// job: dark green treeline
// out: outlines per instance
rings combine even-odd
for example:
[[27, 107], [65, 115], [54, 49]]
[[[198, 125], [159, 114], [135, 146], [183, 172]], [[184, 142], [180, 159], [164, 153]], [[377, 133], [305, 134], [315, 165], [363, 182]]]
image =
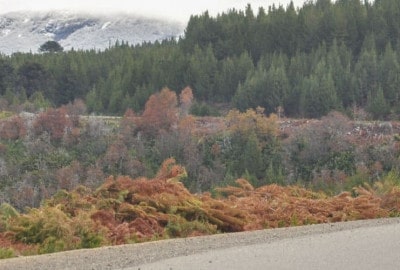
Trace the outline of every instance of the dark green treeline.
[[140, 112], [149, 96], [164, 87], [179, 91], [187, 85], [191, 86], [198, 101], [229, 103], [242, 110], [259, 106], [265, 107], [267, 113], [276, 111], [278, 106], [283, 108], [287, 116], [298, 117], [319, 117], [333, 110], [350, 110], [356, 107], [365, 109], [375, 118], [397, 117], [399, 113], [400, 71], [400, 0], [377, 0], [373, 2], [354, 0], [319, 0], [308, 2], [296, 10], [292, 3], [286, 7], [274, 6], [254, 12], [249, 4], [244, 11], [230, 10], [213, 18], [207, 13], [191, 17], [184, 34], [179, 40], [167, 40], [153, 44], [145, 43], [134, 46], [121, 42], [106, 51], [76, 51], [36, 54], [31, 53], [0, 57], [0, 95], [10, 104], [21, 103], [38, 97], [40, 92], [54, 107], [81, 98], [85, 100], [90, 111], [107, 114], [122, 114], [128, 107]]

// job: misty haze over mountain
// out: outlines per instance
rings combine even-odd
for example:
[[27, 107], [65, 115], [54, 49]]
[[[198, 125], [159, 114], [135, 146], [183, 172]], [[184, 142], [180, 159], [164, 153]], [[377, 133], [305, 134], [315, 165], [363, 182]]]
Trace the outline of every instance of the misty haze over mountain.
[[261, 6], [267, 7], [271, 5], [281, 5], [285, 7], [292, 1], [298, 7], [308, 0], [220, 0], [217, 1], [213, 0], [191, 1], [183, 0], [171, 0], [167, 1], [157, 0], [115, 0], [111, 1], [107, 0], [59, 0], [55, 1], [41, 0], [0, 0], [0, 14], [12, 12], [39, 11], [66, 10], [76, 12], [85, 12], [106, 14], [120, 12], [134, 14], [154, 18], [172, 19], [186, 23], [189, 19], [191, 15], [200, 14], [207, 10], [213, 16], [232, 8], [239, 9], [243, 9], [249, 3], [256, 11]]
[[59, 42], [67, 51], [73, 48], [76, 50], [86, 50], [90, 49], [103, 50], [114, 44], [117, 40], [127, 42], [130, 44], [136, 44], [177, 37], [182, 34], [185, 26], [182, 23], [158, 19], [154, 19], [125, 14], [99, 15], [70, 12], [53, 11], [51, 12], [11, 12], [0, 16], [0, 53], [8, 55], [17, 52], [29, 52], [36, 53], [39, 47], [46, 41], [53, 40]]

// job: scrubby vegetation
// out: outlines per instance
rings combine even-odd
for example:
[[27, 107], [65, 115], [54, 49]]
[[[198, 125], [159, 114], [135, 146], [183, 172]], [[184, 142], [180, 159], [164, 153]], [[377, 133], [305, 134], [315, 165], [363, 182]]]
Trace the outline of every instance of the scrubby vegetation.
[[18, 214], [8, 206], [2, 206], [1, 215], [3, 222], [0, 238], [3, 246], [1, 257], [9, 257], [21, 252], [16, 244], [21, 243], [30, 248], [30, 254], [54, 252], [79, 248], [88, 248], [169, 238], [205, 235], [227, 232], [232, 232], [289, 226], [396, 216], [400, 216], [400, 175], [391, 174], [372, 186], [367, 185], [354, 188], [352, 192], [344, 192], [336, 196], [331, 197], [322, 192], [315, 192], [296, 186], [281, 187], [275, 184], [255, 188], [245, 179], [236, 180], [236, 185], [217, 189], [214, 197], [209, 193], [195, 195], [190, 193], [180, 181], [187, 176], [184, 168], [176, 164], [174, 159], [167, 159], [154, 179], [138, 178], [133, 180], [129, 177], [110, 177], [97, 189], [93, 192], [88, 188], [81, 186], [71, 191], [61, 190], [44, 202], [40, 208], [34, 208], [23, 214]]
[[39, 114], [9, 115], [1, 120], [0, 130], [2, 162], [1, 166], [2, 192], [0, 212], [0, 229], [1, 257], [6, 258], [21, 254], [27, 255], [172, 238], [350, 220], [399, 216], [400, 208], [399, 142], [397, 133], [400, 129], [398, 122], [356, 122], [339, 113], [332, 113], [320, 120], [306, 120], [280, 119], [275, 115], [266, 116], [263, 108], [241, 112], [232, 109], [225, 117], [195, 117], [189, 114], [194, 98], [190, 88], [185, 88], [178, 98], [174, 92], [166, 88], [150, 97], [141, 116], [128, 109], [123, 118], [83, 116], [84, 104], [79, 101], [57, 109], [49, 109]]
[[399, 170], [400, 143], [397, 137], [400, 132], [399, 122], [375, 122], [355, 121], [335, 111], [318, 120], [300, 120], [281, 118], [273, 114], [267, 117], [263, 108], [250, 109], [245, 112], [231, 109], [225, 117], [196, 117], [190, 114], [190, 107], [195, 103], [191, 88], [185, 88], [178, 97], [174, 91], [165, 88], [148, 99], [143, 114], [138, 114], [129, 108], [123, 117], [107, 117], [85, 116], [85, 104], [80, 100], [56, 109], [51, 108], [38, 114], [13, 114], [0, 120], [0, 199], [22, 211], [25, 207], [35, 207], [61, 189], [70, 190], [82, 185], [95, 190], [109, 174], [115, 177], [123, 175], [133, 178], [142, 177], [153, 178], [164, 160], [174, 157], [178, 163], [185, 167], [188, 177], [181, 181], [191, 192], [212, 192], [215, 188], [233, 184], [236, 179], [245, 178], [255, 187], [274, 183], [282, 185], [298, 185], [334, 195], [366, 182], [372, 184], [391, 172]]

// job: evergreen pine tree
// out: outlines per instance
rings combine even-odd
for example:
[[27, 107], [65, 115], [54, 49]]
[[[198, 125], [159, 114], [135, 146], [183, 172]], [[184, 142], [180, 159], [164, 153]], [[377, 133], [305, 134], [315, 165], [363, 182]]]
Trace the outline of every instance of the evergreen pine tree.
[[382, 120], [390, 113], [390, 109], [388, 105], [384, 96], [383, 91], [381, 87], [379, 87], [376, 93], [377, 94], [374, 94], [370, 92], [368, 95], [367, 107], [366, 108], [368, 113], [370, 113], [373, 119], [378, 120], [378, 119]]

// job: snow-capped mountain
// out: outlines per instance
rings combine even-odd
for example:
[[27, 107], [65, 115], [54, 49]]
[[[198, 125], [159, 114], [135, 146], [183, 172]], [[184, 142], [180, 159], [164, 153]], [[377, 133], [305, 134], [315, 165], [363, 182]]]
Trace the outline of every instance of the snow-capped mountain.
[[31, 52], [36, 53], [41, 45], [47, 41], [52, 40], [59, 42], [65, 50], [69, 50], [73, 48], [77, 50], [84, 50], [91, 49], [102, 50], [114, 44], [117, 40], [135, 44], [175, 37], [182, 35], [184, 27], [183, 23], [141, 17], [125, 14], [100, 15], [86, 14], [81, 14], [64, 11], [55, 11], [46, 13], [18, 12], [9, 13], [0, 15], [0, 53], [5, 54], [11, 54], [17, 52]]

